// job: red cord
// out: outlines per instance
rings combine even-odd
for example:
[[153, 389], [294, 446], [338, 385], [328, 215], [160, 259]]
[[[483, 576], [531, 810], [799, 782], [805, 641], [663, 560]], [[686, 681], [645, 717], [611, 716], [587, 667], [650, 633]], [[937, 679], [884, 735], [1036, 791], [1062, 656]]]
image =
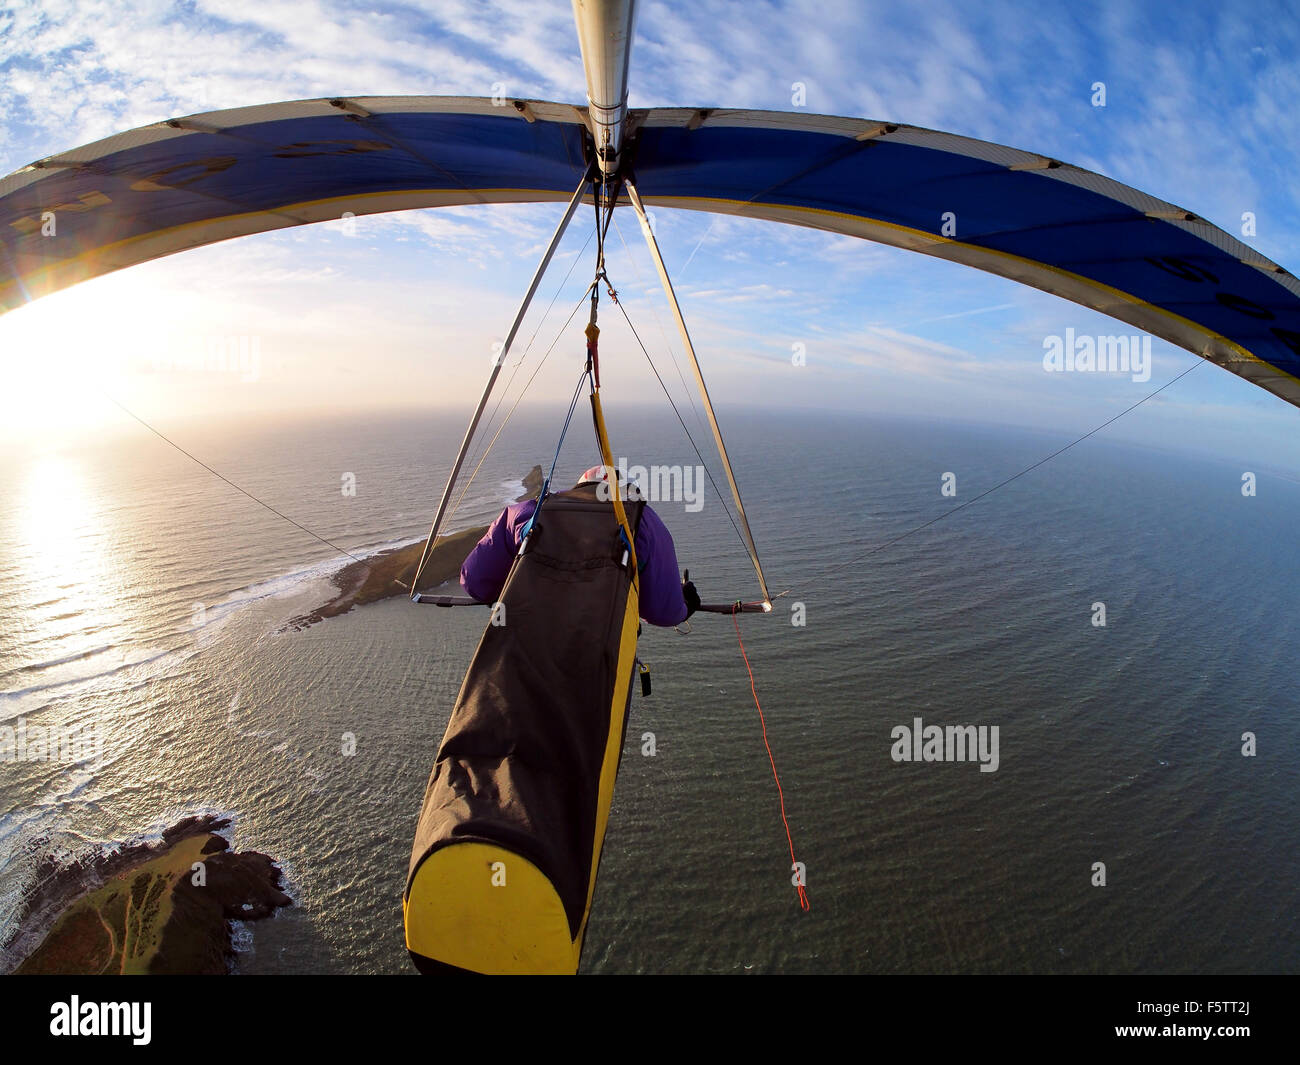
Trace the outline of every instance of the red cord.
[[[779, 795], [782, 819], [789, 847], [792, 865], [792, 872], [798, 870], [798, 864], [795, 858], [793, 844], [786, 814], [783, 792], [766, 732], [765, 720], [756, 690], [752, 670], [741, 637], [737, 616], [737, 610], [734, 606], [732, 612], [733, 621], [740, 648], [749, 676], [754, 701], [759, 714], [763, 737]], [[797, 891], [801, 907], [805, 912], [809, 910], [809, 903], [804, 883], [796, 883]]]

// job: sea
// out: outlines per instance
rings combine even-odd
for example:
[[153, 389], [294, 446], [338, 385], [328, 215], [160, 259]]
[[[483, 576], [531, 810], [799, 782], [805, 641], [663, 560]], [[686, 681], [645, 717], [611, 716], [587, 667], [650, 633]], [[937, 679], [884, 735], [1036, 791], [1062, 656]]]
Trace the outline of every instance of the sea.
[[[1244, 494], [1240, 460], [1139, 447], [1101, 433], [1005, 483], [1070, 440], [1049, 432], [843, 412], [722, 410], [722, 424], [775, 607], [769, 614], [697, 615], [682, 630], [646, 628], [639, 647], [653, 677], [650, 697], [635, 694], [582, 963], [587, 973], [1263, 973], [1300, 971], [1300, 702], [1295, 685], [1300, 485], [1293, 474], [1256, 469], [1256, 494]], [[422, 792], [461, 680], [487, 619], [483, 610], [420, 607], [399, 596], [299, 630], [287, 623], [331, 597], [330, 575], [350, 560], [426, 535], [466, 412], [408, 412], [169, 427], [171, 444], [144, 430], [110, 441], [6, 449], [0, 470], [0, 725], [72, 737], [53, 757], [0, 761], [0, 943], [10, 940], [47, 854], [67, 860], [151, 837], [190, 813], [227, 815], [235, 847], [269, 853], [282, 867], [293, 907], [237, 929], [238, 973], [408, 973], [400, 903]], [[678, 498], [652, 499], [706, 603], [758, 599], [757, 580], [728, 508], [731, 497], [706, 426], [686, 411], [693, 445], [670, 412], [607, 409], [615, 454], [630, 464], [677, 469]], [[533, 464], [550, 465], [560, 424], [554, 411], [522, 408], [479, 468], [448, 528], [484, 523], [515, 497]], [[909, 730], [970, 725], [997, 739], [997, 761], [914, 759]], [[578, 416], [557, 462], [557, 484], [598, 462], [588, 424]], [[793, 880], [802, 874], [810, 907], [803, 911]]]

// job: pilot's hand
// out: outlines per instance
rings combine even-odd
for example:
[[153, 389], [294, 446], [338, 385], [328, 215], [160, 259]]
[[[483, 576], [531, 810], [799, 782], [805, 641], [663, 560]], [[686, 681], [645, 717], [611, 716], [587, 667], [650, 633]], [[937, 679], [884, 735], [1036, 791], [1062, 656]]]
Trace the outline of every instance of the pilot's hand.
[[687, 606], [688, 618], [700, 608], [701, 600], [695, 585], [689, 580], [689, 570], [683, 571], [682, 594]]

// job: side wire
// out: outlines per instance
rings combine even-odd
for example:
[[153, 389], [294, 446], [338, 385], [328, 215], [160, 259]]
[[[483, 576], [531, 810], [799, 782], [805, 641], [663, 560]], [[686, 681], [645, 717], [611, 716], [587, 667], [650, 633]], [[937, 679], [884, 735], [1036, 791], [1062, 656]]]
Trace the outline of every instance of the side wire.
[[[499, 394], [484, 430], [490, 429], [494, 423], [506, 396], [555, 304], [594, 235], [590, 232], [585, 243], [573, 260], [563, 279], [557, 287], [547, 308], [538, 323], [523, 352], [518, 358], [504, 387]], [[471, 476], [457, 498], [447, 519], [454, 517], [492, 447], [510, 419], [527, 389], [538, 374], [535, 370], [501, 426], [497, 428], [486, 448], [478, 458]], [[542, 360], [543, 364], [555, 345], [553, 341]]]
[[1198, 359], [1183, 371], [1152, 392], [1107, 420], [1062, 447], [969, 500], [924, 523], [913, 528], [847, 561], [827, 568], [822, 573], [831, 573], [855, 564], [867, 557], [899, 542], [957, 513], [1038, 468], [1109, 426], [1174, 384], [1203, 364], [1204, 360]]
[[[694, 402], [691, 388], [685, 378], [679, 361], [652, 301], [651, 312], [666, 349], [669, 353], [694, 415], [698, 427], [702, 429], [706, 428], [702, 417]], [[634, 256], [615, 218], [613, 225], [627, 255], [638, 283], [644, 287], [645, 283], [641, 275]]]
[[624, 301], [620, 299], [617, 304], [633, 336], [646, 358], [668, 401], [710, 482], [742, 546], [748, 547], [712, 473], [683, 418], [654, 362], [631, 320], [624, 305]]
[[520, 392], [506, 416], [490, 440], [451, 510], [449, 517], [454, 516], [483, 464], [500, 436], [507, 426], [527, 392], [578, 311], [587, 299], [590, 287], [579, 299]]
[[325, 545], [358, 562], [362, 560], [345, 549], [313, 531], [251, 493], [188, 451], [130, 410], [109, 394], [101, 389], [101, 394], [124, 413], [179, 452], [249, 499]]

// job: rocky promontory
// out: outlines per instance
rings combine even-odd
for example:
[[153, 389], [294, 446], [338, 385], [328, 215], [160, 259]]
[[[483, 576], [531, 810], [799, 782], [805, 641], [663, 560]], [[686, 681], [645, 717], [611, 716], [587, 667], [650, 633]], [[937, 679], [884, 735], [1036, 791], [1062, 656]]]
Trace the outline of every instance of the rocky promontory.
[[23, 919], [5, 951], [12, 956], [39, 938], [13, 970], [19, 974], [220, 974], [229, 972], [234, 957], [231, 922], [260, 920], [293, 902], [282, 889], [280, 871], [270, 856], [254, 851], [235, 852], [219, 831], [229, 826], [229, 819], [207, 815], [186, 818], [169, 828], [157, 843], [141, 843], [62, 864], [52, 858], [38, 874], [39, 890], [27, 899]]
[[[424, 539], [346, 564], [331, 577], [338, 592], [328, 602], [292, 620], [289, 627], [300, 629], [325, 619], [346, 613], [354, 607], [411, 592], [411, 585], [426, 543]], [[459, 579], [460, 565], [487, 530], [486, 524], [439, 537], [421, 576], [418, 591], [427, 591]], [[535, 466], [523, 480], [524, 491], [516, 502], [534, 498], [543, 486], [542, 466]]]

